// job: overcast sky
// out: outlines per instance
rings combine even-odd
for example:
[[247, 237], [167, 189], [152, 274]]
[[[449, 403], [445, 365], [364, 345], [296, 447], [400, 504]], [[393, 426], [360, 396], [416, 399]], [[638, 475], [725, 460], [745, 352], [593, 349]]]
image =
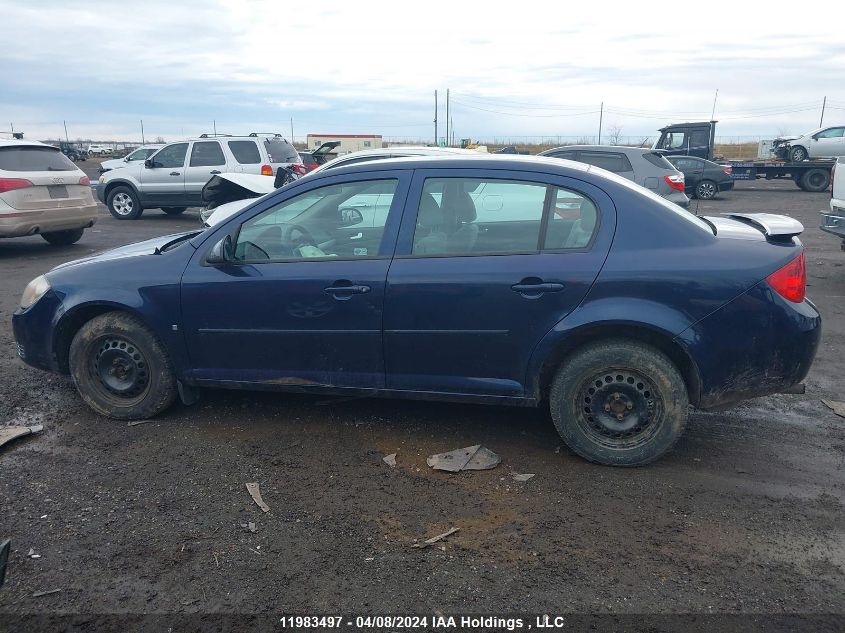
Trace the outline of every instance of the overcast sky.
[[148, 139], [161, 135], [168, 141], [210, 131], [214, 119], [220, 132], [279, 131], [289, 136], [292, 116], [296, 138], [309, 133], [380, 133], [386, 136], [430, 139], [433, 135], [433, 90], [441, 90], [441, 120], [445, 120], [445, 89], [450, 87], [456, 136], [476, 138], [596, 134], [599, 104], [604, 101], [604, 130], [617, 125], [624, 135], [651, 135], [664, 123], [709, 118], [717, 88], [718, 135], [763, 135], [804, 132], [818, 127], [823, 96], [828, 96], [825, 124], [845, 123], [845, 1], [815, 2], [808, 13], [793, 3], [788, 11], [777, 11], [778, 3], [702, 2], [700, 8], [684, 2], [515, 2], [401, 1], [309, 2], [184, 0], [93, 3], [0, 0], [0, 130], [8, 131], [10, 123], [33, 139], [64, 136], [62, 121], [66, 119], [70, 138], [140, 140], [140, 118]]

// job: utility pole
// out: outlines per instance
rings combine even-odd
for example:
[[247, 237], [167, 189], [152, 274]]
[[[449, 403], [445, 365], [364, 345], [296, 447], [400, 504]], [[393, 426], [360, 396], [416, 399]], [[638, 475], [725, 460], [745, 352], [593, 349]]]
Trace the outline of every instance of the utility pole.
[[601, 143], [602, 126], [603, 112], [603, 102], [601, 102], [600, 107], [600, 117], [599, 122], [598, 139], [597, 144], [600, 145]]
[[823, 99], [823, 101], [820, 120], [819, 127], [823, 127], [823, 122], [826, 104], [826, 95]]
[[142, 119], [140, 120], [142, 139], [142, 145], [146, 144], [145, 143], [145, 141], [144, 128], [143, 121]]
[[438, 144], [438, 92], [436, 89], [434, 92], [434, 102], [435, 106], [434, 111], [434, 145], [437, 146]]
[[217, 119], [213, 120], [213, 134], [216, 138], [217, 133], [216, 130], [216, 120]]
[[718, 89], [716, 89], [710, 120], [713, 121], [715, 116], [715, 112], [716, 104], [718, 96]]
[[293, 120], [291, 116], [290, 120], [291, 128], [291, 143], [294, 143], [294, 129]]
[[68, 134], [67, 129], [66, 122], [67, 121], [63, 120], [64, 129], [66, 138], [66, 142], [70, 143], [69, 142]]
[[446, 113], [447, 127], [446, 131], [447, 145], [451, 145], [450, 140], [450, 126], [451, 122], [450, 115], [450, 90], [451, 89], [447, 88], [446, 103]]

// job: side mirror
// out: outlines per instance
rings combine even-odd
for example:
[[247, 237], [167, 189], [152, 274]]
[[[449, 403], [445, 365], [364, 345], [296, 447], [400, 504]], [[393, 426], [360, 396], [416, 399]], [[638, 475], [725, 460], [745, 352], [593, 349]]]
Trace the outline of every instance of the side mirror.
[[144, 164], [145, 168], [154, 168], [155, 164], [153, 160], [151, 159], [145, 159]]
[[348, 207], [339, 209], [339, 222], [342, 227], [351, 227], [359, 224], [363, 222], [363, 216], [359, 209]]
[[233, 244], [231, 235], [227, 235], [215, 244], [208, 253], [205, 259], [207, 264], [216, 265], [229, 263], [234, 260]]

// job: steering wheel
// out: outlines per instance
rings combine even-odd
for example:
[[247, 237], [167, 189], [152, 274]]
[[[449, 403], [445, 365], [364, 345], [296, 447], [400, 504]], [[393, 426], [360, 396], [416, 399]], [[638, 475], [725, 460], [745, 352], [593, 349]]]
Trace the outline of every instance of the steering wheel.
[[283, 242], [293, 245], [291, 250], [294, 250], [300, 246], [307, 245], [318, 247], [316, 240], [306, 228], [297, 224], [289, 224], [284, 226], [282, 233], [282, 238]]

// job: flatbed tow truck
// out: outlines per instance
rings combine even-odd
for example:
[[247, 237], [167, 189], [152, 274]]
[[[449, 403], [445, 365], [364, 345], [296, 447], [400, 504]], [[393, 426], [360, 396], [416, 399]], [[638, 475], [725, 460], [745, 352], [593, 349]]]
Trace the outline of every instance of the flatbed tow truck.
[[[810, 192], [823, 192], [830, 186], [832, 169], [836, 159], [813, 159], [797, 162], [771, 159], [767, 160], [730, 161], [716, 160], [720, 164], [731, 167], [731, 174], [734, 180], [754, 180], [758, 178], [773, 179], [792, 179], [800, 189]], [[660, 129], [661, 134], [652, 148], [661, 150], [667, 155], [689, 155], [711, 160], [715, 159], [713, 150], [714, 145], [716, 121], [671, 124]]]

